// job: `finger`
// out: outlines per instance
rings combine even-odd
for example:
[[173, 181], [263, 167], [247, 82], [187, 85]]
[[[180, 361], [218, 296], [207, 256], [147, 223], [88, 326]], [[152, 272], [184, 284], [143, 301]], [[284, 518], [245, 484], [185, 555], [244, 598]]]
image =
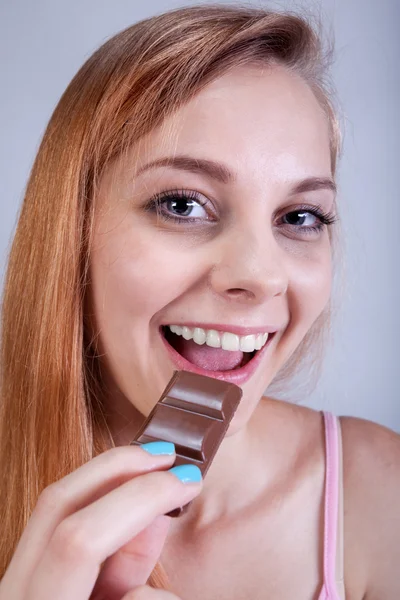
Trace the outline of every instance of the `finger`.
[[[158, 471], [149, 473], [132, 479], [91, 504], [68, 517], [57, 527], [34, 574], [33, 579], [29, 586], [30, 598], [44, 600], [68, 600], [72, 597], [81, 599], [90, 597], [100, 570], [100, 564], [126, 544], [153, 522], [155, 518], [189, 502], [201, 491], [201, 483], [183, 483], [172, 473]], [[145, 581], [137, 579], [132, 572], [133, 586], [143, 585]]]
[[159, 469], [167, 469], [173, 465], [176, 455], [152, 455], [137, 446], [124, 446], [111, 449], [99, 455], [58, 481], [47, 487], [42, 493], [27, 525], [19, 541], [12, 559], [2, 581], [10, 592], [13, 599], [18, 600], [25, 598], [26, 587], [32, 574], [55, 530], [61, 521], [73, 513], [106, 494], [111, 490], [136, 476]]
[[141, 586], [133, 590], [129, 591], [121, 600], [180, 600], [176, 595], [170, 592], [163, 590], [155, 589], [149, 586]]
[[107, 598], [107, 600], [120, 600], [125, 593], [132, 589], [134, 581], [146, 582], [159, 558], [167, 536], [171, 521], [171, 517], [163, 516], [158, 516], [151, 524], [105, 561], [95, 585], [93, 592], [93, 600], [97, 598]]

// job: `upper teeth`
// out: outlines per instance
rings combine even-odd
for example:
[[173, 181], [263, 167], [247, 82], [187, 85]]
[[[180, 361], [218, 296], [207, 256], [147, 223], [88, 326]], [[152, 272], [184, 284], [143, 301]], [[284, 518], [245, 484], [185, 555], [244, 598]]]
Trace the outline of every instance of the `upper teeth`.
[[252, 352], [260, 349], [267, 343], [269, 333], [262, 333], [251, 335], [239, 336], [230, 332], [219, 332], [215, 330], [206, 330], [199, 327], [194, 328], [190, 328], [186, 326], [172, 325], [168, 325], [169, 329], [174, 333], [183, 337], [187, 340], [193, 339], [194, 342], [200, 345], [205, 344], [211, 347], [220, 348], [230, 351], [236, 351], [240, 350], [244, 352]]

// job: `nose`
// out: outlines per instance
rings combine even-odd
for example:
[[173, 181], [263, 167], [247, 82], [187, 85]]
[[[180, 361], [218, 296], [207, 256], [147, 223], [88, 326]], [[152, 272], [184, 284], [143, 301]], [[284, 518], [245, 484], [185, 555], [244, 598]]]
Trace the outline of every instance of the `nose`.
[[267, 232], [264, 227], [258, 236], [254, 231], [236, 230], [227, 235], [224, 240], [220, 240], [220, 246], [214, 255], [216, 259], [210, 275], [210, 282], [213, 290], [226, 300], [240, 303], [255, 304], [263, 303], [275, 297], [284, 296], [288, 288], [289, 282], [283, 249], [278, 244], [271, 230]]

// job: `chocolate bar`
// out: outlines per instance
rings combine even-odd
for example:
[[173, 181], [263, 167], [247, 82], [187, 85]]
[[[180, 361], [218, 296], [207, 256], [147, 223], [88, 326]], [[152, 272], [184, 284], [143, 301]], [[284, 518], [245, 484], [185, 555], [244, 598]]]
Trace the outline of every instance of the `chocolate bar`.
[[[175, 371], [158, 402], [153, 409], [136, 435], [130, 445], [138, 445], [154, 441], [165, 441], [175, 443], [176, 459], [173, 466], [190, 463], [198, 466], [204, 478], [221, 443], [241, 399], [242, 390], [234, 384], [186, 371]], [[168, 516], [175, 517], [185, 513], [190, 503], [168, 513]]]

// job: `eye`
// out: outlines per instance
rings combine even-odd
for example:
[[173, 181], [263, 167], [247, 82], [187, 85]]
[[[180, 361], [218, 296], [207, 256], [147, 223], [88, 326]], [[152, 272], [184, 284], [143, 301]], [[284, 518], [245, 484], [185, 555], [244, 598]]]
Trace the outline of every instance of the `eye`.
[[191, 217], [191, 219], [206, 216], [208, 215], [202, 205], [198, 201], [188, 198], [181, 198], [175, 197], [173, 198], [165, 198], [162, 203], [162, 205], [168, 213], [172, 213], [173, 216], [181, 218], [184, 217]]
[[161, 192], [151, 199], [145, 207], [146, 212], [156, 213], [158, 217], [166, 221], [173, 221], [178, 223], [187, 222], [194, 222], [202, 220], [212, 220], [205, 207], [211, 204], [207, 201], [203, 200], [196, 192], [177, 189], [166, 192]]
[[305, 234], [311, 234], [314, 232], [320, 232], [327, 226], [331, 225], [337, 221], [336, 216], [332, 213], [325, 213], [320, 206], [314, 207], [302, 206], [294, 210], [289, 212], [284, 215], [283, 219], [286, 220], [286, 225]]

